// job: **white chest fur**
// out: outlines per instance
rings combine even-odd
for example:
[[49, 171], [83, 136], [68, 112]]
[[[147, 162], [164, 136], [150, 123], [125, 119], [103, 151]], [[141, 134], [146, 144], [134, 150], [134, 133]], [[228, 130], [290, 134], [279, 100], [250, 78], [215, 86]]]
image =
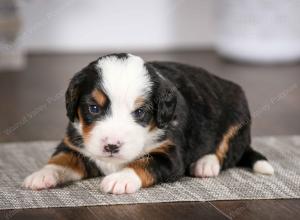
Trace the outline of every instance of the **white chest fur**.
[[123, 164], [111, 162], [103, 161], [99, 160], [95, 160], [95, 162], [97, 166], [102, 172], [103, 174], [108, 175], [112, 173], [116, 172], [122, 169], [124, 166]]

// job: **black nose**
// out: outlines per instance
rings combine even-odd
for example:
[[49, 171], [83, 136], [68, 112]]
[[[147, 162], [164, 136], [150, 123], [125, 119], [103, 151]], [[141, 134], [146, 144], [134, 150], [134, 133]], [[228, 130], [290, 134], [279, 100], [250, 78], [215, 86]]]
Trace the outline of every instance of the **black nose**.
[[119, 152], [119, 147], [120, 146], [109, 144], [105, 146], [104, 145], [104, 149], [106, 152], [115, 153]]

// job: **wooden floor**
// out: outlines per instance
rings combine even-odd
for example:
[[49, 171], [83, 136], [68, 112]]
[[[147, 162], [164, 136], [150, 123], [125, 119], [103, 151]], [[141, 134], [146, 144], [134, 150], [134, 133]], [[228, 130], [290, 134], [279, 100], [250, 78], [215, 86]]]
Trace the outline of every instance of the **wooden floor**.
[[[64, 101], [64, 92], [69, 80], [74, 73], [89, 62], [101, 55], [101, 54], [76, 55], [72, 54], [58, 55], [37, 54], [29, 55], [27, 68], [23, 71], [17, 72], [10, 72], [4, 71], [0, 72], [0, 138], [0, 142], [17, 141], [44, 140], [56, 140], [62, 138], [67, 121], [65, 116]], [[254, 119], [252, 133], [257, 136], [268, 135], [277, 135], [300, 134], [300, 63], [282, 65], [262, 66], [238, 64], [220, 59], [215, 53], [208, 51], [183, 51], [179, 52], [138, 53], [147, 60], [161, 60], [178, 61], [203, 67], [218, 75], [236, 82], [243, 86], [248, 97], [251, 111]], [[299, 219], [300, 213], [300, 200], [252, 200], [250, 201], [231, 201], [197, 202], [126, 205], [68, 208], [33, 209], [0, 211], [0, 219], [120, 219], [211, 219]]]

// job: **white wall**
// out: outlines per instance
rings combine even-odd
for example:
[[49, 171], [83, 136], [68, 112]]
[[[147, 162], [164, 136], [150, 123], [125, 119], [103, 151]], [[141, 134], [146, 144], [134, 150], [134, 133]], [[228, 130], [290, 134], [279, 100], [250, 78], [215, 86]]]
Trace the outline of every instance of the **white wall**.
[[49, 0], [18, 0], [21, 14], [24, 19], [23, 30], [20, 34], [19, 39], [24, 48], [33, 51], [71, 51], [126, 50], [152, 50], [190, 48], [206, 48], [211, 47], [213, 39], [213, 0]]

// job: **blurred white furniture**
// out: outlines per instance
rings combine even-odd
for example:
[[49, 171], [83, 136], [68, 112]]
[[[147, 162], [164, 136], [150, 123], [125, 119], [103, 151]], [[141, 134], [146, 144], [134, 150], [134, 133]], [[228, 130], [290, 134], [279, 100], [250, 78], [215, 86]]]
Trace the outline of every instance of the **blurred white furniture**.
[[223, 0], [216, 2], [217, 11], [216, 16], [217, 27], [216, 36], [216, 48], [219, 54], [232, 59], [245, 61], [266, 63], [267, 62], [282, 62], [300, 60], [300, 0]]
[[0, 70], [18, 70], [24, 66], [24, 59], [23, 54], [21, 50], [18, 46], [18, 41], [17, 37], [20, 30], [21, 23], [18, 14], [17, 7], [15, 1], [9, 0], [0, 0]]

